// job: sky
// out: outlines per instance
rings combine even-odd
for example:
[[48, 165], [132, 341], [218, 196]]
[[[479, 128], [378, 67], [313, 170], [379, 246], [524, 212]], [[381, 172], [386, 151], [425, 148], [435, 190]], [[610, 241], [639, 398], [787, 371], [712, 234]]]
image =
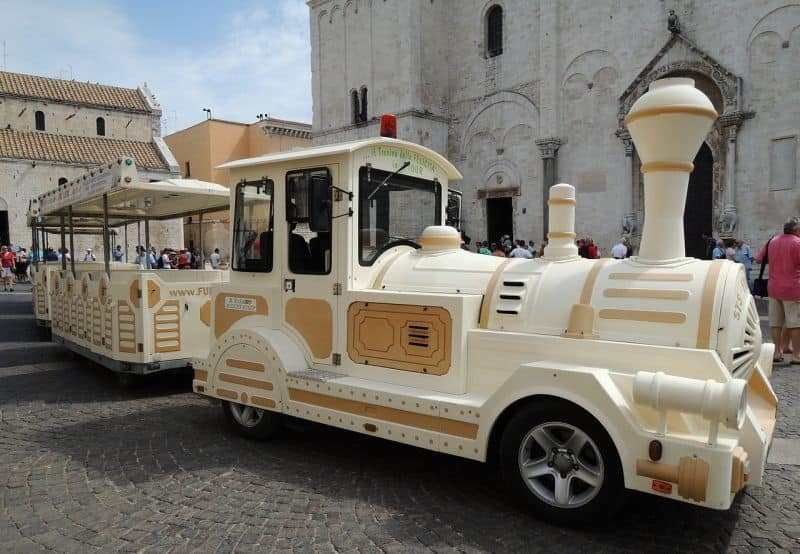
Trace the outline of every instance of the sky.
[[162, 131], [165, 135], [190, 126], [206, 118], [203, 108], [210, 108], [214, 118], [253, 123], [259, 114], [310, 123], [312, 107], [308, 8], [303, 0], [0, 0], [0, 57], [5, 40], [5, 68], [0, 58], [0, 70], [134, 88], [146, 82], [162, 107]]

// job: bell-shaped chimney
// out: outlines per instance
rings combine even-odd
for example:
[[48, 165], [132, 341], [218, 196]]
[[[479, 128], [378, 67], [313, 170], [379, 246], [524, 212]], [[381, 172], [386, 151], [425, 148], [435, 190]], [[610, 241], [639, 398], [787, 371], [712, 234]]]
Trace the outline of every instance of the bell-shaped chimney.
[[648, 91], [634, 103], [625, 120], [627, 126], [642, 163], [641, 170], [644, 175], [645, 216], [638, 261], [664, 263], [685, 257], [683, 218], [690, 172], [694, 169], [692, 162], [718, 115], [706, 95], [694, 87], [694, 80], [686, 78], [667, 78], [652, 82]]

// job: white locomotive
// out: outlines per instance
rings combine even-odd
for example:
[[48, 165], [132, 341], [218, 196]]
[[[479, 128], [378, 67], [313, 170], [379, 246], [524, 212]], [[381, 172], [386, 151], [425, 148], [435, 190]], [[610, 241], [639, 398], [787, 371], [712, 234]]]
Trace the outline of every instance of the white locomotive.
[[551, 188], [549, 243], [542, 258], [533, 260], [502, 259], [463, 251], [457, 231], [442, 225], [448, 182], [461, 176], [447, 160], [421, 146], [385, 137], [231, 162], [233, 221], [233, 258], [230, 283], [213, 286], [210, 303], [210, 339], [209, 356], [194, 360], [194, 391], [223, 400], [224, 414], [241, 434], [262, 439], [274, 433], [287, 415], [481, 461], [494, 457], [510, 491], [541, 514], [568, 523], [611, 514], [629, 488], [717, 509], [726, 509], [744, 485], [760, 485], [775, 423], [777, 400], [769, 383], [773, 344], [762, 344], [757, 313], [740, 265], [725, 260], [705, 261], [684, 257], [682, 216], [692, 159], [717, 116], [710, 102], [687, 78], [656, 81], [628, 114], [627, 123], [640, 156], [645, 177], [645, 222], [639, 257], [623, 260], [579, 258], [574, 242], [575, 188], [562, 184]]

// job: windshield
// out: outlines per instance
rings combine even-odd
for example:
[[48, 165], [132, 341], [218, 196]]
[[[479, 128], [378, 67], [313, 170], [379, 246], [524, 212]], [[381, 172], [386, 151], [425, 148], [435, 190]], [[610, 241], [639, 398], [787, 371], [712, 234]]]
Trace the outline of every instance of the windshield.
[[250, 182], [242, 182], [237, 184], [233, 238], [233, 254], [232, 258], [234, 270], [253, 272], [271, 272], [273, 263], [273, 209], [272, 200], [274, 184], [272, 180], [265, 179], [260, 181]]
[[[436, 181], [422, 179], [400, 174], [391, 176], [392, 173], [365, 166], [359, 170], [359, 260], [362, 265], [371, 265], [380, 254], [388, 249], [401, 244], [410, 244], [417, 246], [416, 241], [427, 226], [441, 224], [441, 185]], [[382, 184], [390, 176], [389, 180]]]

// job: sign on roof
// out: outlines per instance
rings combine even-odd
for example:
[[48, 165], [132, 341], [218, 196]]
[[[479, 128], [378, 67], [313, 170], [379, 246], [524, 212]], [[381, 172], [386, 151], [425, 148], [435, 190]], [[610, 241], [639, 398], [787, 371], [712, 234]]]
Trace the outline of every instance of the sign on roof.
[[115, 163], [108, 163], [87, 173], [80, 177], [39, 196], [38, 201], [40, 214], [45, 215], [55, 212], [63, 208], [81, 201], [96, 197], [109, 192], [116, 186], [122, 186], [122, 183], [136, 183], [138, 179], [138, 174], [132, 158], [122, 158]]

